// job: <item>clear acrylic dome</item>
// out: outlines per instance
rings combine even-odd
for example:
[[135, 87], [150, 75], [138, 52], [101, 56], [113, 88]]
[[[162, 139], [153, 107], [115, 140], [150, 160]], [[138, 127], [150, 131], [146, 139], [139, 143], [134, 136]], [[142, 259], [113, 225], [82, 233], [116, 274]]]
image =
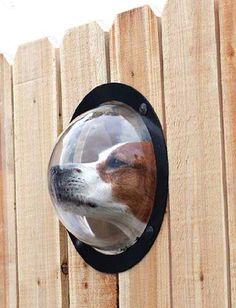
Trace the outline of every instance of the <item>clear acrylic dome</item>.
[[156, 167], [154, 150], [150, 135], [140, 115], [127, 105], [116, 102], [111, 102], [102, 105], [77, 117], [60, 136], [55, 146], [49, 163], [48, 174], [49, 191], [54, 205], [61, 221], [72, 234], [81, 241], [106, 254], [115, 254], [120, 253], [135, 243], [142, 234], [148, 222], [153, 208], [156, 183]]

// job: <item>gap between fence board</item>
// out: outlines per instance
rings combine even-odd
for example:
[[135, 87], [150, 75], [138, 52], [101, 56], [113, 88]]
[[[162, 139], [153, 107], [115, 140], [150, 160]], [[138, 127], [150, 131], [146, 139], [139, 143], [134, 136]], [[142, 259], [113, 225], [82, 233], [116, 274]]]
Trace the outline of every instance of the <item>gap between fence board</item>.
[[219, 54], [221, 62], [222, 103], [222, 111], [224, 134], [225, 162], [226, 170], [226, 193], [228, 209], [228, 214], [227, 219], [228, 223], [229, 249], [229, 267], [231, 294], [231, 306], [236, 307], [236, 242], [235, 238], [236, 234], [236, 213], [235, 209], [236, 199], [236, 190], [235, 186], [236, 180], [236, 103], [236, 59], [235, 55], [236, 51], [236, 5], [235, 1], [229, 0], [219, 0], [219, 33], [220, 47]]

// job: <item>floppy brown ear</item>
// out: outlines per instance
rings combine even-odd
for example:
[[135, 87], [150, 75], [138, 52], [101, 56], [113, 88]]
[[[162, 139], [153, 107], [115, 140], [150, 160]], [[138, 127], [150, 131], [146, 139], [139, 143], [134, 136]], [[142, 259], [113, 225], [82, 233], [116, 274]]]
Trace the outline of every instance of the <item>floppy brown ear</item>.
[[150, 164], [154, 164], [155, 162], [155, 156], [152, 142], [147, 142], [144, 141], [140, 142], [134, 142], [125, 144], [118, 148], [117, 148], [115, 152], [119, 155], [122, 156], [124, 155], [127, 159], [133, 159], [133, 156], [135, 156], [138, 160], [143, 161], [145, 160], [147, 163], [147, 160]]
[[155, 159], [155, 155], [153, 146], [152, 142], [141, 142], [142, 147], [145, 157], [146, 159], [147, 157], [147, 161], [150, 165], [152, 167], [156, 164]]
[[137, 157], [142, 157], [142, 161], [144, 161], [145, 165], [148, 167], [152, 168], [155, 173], [155, 170], [156, 162], [154, 150], [152, 142], [142, 141], [143, 142], [138, 142], [133, 144], [132, 148], [134, 152], [139, 156]]

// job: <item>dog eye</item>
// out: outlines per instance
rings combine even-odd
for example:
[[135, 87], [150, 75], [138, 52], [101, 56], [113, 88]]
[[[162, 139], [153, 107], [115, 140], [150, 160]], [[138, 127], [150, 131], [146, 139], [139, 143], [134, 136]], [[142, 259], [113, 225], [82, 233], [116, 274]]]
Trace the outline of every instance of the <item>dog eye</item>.
[[127, 163], [114, 157], [112, 157], [112, 158], [108, 160], [108, 167], [111, 168], [119, 168], [119, 167], [127, 165]]

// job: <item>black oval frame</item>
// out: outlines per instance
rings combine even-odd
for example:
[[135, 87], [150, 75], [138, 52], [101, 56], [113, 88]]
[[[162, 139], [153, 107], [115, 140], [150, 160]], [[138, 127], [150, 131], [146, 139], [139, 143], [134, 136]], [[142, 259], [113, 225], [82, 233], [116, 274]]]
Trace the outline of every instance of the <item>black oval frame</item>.
[[114, 255], [106, 255], [96, 250], [90, 246], [79, 240], [67, 230], [76, 250], [84, 260], [87, 263], [95, 269], [102, 272], [109, 273], [117, 273], [125, 271], [137, 264], [148, 252], [152, 246], [160, 230], [166, 208], [168, 191], [168, 161], [166, 144], [160, 122], [152, 106], [142, 94], [130, 86], [120, 83], [106, 83], [95, 88], [85, 96], [81, 103], [77, 107], [72, 117], [71, 122], [78, 116], [87, 111], [97, 107], [101, 104], [111, 101], [118, 101], [127, 104], [140, 114], [150, 134], [153, 143], [156, 160], [157, 170], [157, 181], [155, 198], [152, 213], [147, 225], [143, 233], [135, 243], [122, 253]]

